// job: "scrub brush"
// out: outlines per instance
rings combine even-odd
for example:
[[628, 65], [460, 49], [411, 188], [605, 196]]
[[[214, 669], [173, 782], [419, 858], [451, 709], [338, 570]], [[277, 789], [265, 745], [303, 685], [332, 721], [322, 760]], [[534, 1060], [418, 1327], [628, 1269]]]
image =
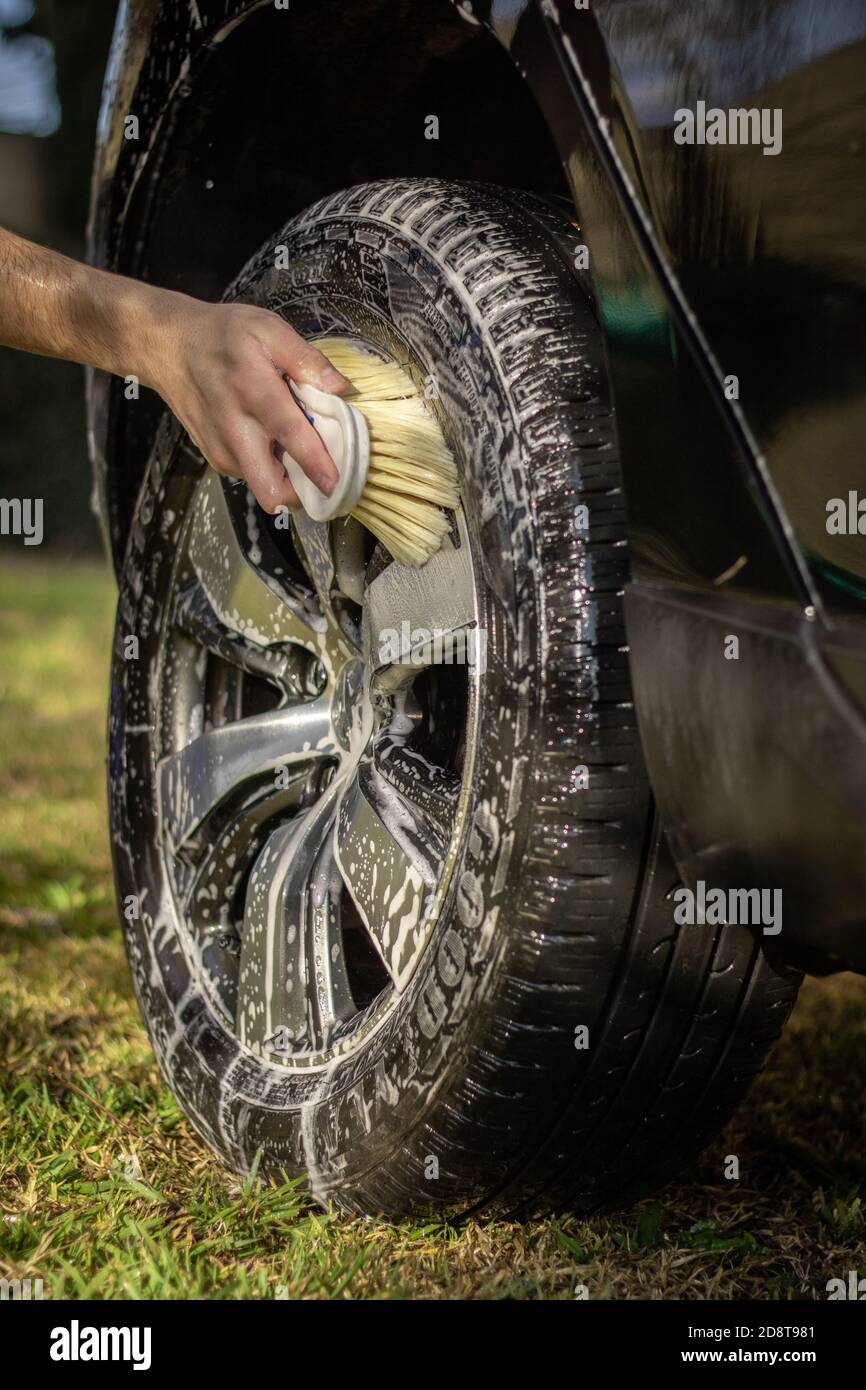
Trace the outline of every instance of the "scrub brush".
[[323, 441], [341, 477], [331, 497], [325, 496], [284, 450], [280, 457], [307, 513], [316, 521], [327, 521], [351, 514], [383, 543], [398, 563], [420, 567], [439, 550], [450, 527], [444, 509], [455, 509], [459, 500], [456, 465], [436, 420], [428, 412], [413, 379], [396, 363], [385, 361], [344, 338], [322, 338], [314, 344], [352, 384], [342, 398], [290, 380], [289, 387]]

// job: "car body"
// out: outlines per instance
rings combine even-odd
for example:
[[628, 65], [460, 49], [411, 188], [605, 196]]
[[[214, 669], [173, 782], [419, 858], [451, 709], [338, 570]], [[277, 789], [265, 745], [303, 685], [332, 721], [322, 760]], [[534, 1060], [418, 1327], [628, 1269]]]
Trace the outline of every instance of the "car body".
[[[357, 0], [350, 9], [327, 0], [279, 9], [269, 0], [126, 0], [120, 7], [99, 131], [90, 235], [90, 258], [109, 268], [213, 299], [280, 218], [336, 189], [370, 178], [417, 174], [490, 181], [573, 198], [585, 236], [607, 350], [629, 513], [632, 578], [625, 605], [635, 699], [652, 786], [685, 882], [782, 890], [785, 920], [778, 945], [788, 962], [816, 971], [866, 968], [866, 536], [858, 528], [866, 390], [862, 309], [866, 287], [866, 187], [862, 178], [866, 11], [838, 0], [820, 10], [789, 0], [598, 0], [586, 9], [565, 0]], [[130, 412], [121, 383], [90, 376], [89, 425], [96, 494], [116, 567], [120, 566], [159, 403]], [[700, 103], [721, 111], [781, 111], [781, 144], [675, 144], [676, 114]], [[439, 117], [439, 139], [418, 138], [418, 121], [429, 112]], [[833, 499], [846, 502], [846, 530], [827, 529]]]

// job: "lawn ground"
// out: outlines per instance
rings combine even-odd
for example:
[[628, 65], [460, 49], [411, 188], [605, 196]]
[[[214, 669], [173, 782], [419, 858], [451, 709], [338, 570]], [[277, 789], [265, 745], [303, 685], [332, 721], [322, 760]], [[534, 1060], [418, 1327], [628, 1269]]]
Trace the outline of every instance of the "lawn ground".
[[[45, 1297], [270, 1298], [574, 1298], [576, 1286], [585, 1285], [591, 1298], [824, 1298], [827, 1279], [866, 1272], [866, 1105], [866, 980], [848, 976], [807, 982], [784, 1038], [733, 1124], [681, 1183], [621, 1215], [588, 1221], [566, 1218], [523, 1225], [504, 1222], [382, 1226], [315, 1210], [299, 1184], [269, 1190], [228, 1176], [193, 1135], [157, 1070], [134, 1002], [112, 896], [104, 788], [104, 725], [113, 591], [103, 566], [24, 556], [0, 560], [0, 1276], [43, 1278]], [[723, 1180], [727, 1154], [739, 1155], [740, 1180]]]

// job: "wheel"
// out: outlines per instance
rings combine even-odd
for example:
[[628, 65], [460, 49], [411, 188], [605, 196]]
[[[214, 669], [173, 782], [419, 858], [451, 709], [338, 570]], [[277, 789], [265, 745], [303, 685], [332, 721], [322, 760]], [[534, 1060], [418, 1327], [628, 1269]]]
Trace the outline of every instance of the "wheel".
[[[136, 511], [118, 602], [110, 724], [110, 807], [117, 886], [137, 995], [160, 1065], [193, 1126], [232, 1170], [306, 1176], [317, 1199], [376, 1216], [567, 1203], [584, 1210], [624, 1200], [659, 1181], [726, 1117], [794, 1002], [796, 978], [767, 960], [744, 928], [674, 928], [670, 896], [677, 880], [652, 808], [631, 699], [621, 603], [628, 565], [624, 510], [601, 339], [588, 283], [573, 268], [578, 229], [568, 214], [531, 197], [474, 185], [411, 180], [356, 186], [298, 215], [247, 266], [227, 295], [279, 311], [304, 335], [353, 338], [404, 366], [423, 387], [459, 464], [462, 502], [443, 550], [419, 572], [402, 568], [352, 520], [326, 526], [266, 517], [243, 486], [219, 482], [168, 417], [162, 424]], [[411, 636], [388, 661], [377, 641], [386, 630]]]

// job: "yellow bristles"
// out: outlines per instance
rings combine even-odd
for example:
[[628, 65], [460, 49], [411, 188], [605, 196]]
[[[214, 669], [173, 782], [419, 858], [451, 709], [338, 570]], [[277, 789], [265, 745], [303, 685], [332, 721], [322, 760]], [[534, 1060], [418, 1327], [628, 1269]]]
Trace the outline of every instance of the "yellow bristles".
[[440, 547], [450, 525], [443, 509], [455, 509], [459, 501], [456, 465], [436, 420], [428, 411], [412, 378], [398, 364], [381, 360], [349, 340], [329, 337], [316, 340], [315, 345], [352, 384], [342, 398], [364, 414], [370, 433], [370, 463], [366, 487], [352, 515], [376, 536], [400, 564], [422, 566]]

